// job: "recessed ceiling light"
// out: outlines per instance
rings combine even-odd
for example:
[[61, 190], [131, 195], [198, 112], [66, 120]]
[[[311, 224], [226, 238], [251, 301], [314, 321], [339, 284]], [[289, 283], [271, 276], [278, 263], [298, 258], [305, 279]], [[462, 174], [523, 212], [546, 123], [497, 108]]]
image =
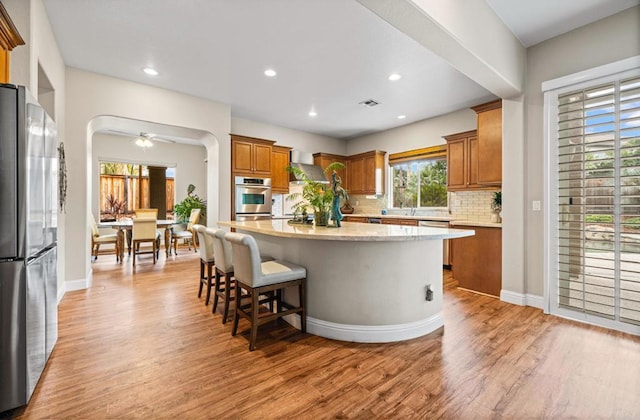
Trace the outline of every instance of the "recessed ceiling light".
[[406, 115], [400, 115], [396, 118], [401, 119], [405, 119], [406, 117]]
[[401, 75], [396, 73], [391, 73], [393, 74], [389, 75], [388, 80], [392, 81], [396, 81], [401, 79], [402, 77]]
[[148, 75], [155, 76], [159, 75], [158, 74], [158, 71], [152, 68], [148, 67], [147, 67], [142, 70]]
[[268, 69], [264, 71], [264, 74], [269, 77], [275, 77], [277, 74], [275, 70], [271, 69]]
[[308, 114], [310, 117], [314, 117], [317, 116], [317, 112], [315, 110], [311, 110]]

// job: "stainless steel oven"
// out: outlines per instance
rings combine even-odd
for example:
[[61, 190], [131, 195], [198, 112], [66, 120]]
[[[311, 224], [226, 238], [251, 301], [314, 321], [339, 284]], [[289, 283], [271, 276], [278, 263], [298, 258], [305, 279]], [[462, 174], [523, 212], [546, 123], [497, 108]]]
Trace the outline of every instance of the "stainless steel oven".
[[271, 178], [258, 178], [235, 176], [235, 206], [236, 220], [254, 220], [264, 218], [271, 218], [272, 206]]

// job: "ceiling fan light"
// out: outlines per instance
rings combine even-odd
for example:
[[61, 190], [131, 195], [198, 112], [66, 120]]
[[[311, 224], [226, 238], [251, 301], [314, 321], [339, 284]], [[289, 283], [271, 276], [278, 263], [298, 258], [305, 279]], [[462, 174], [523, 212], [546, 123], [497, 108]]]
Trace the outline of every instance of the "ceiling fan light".
[[154, 145], [153, 144], [148, 138], [144, 137], [138, 137], [135, 142], [136, 145], [140, 147], [145, 148], [151, 147]]

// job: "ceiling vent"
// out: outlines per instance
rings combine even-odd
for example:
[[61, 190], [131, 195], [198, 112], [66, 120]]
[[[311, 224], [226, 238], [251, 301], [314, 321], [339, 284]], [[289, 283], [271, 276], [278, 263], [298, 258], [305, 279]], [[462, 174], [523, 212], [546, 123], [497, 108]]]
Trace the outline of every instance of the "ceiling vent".
[[372, 99], [368, 99], [359, 103], [359, 104], [369, 108], [379, 105], [380, 104], [376, 101]]

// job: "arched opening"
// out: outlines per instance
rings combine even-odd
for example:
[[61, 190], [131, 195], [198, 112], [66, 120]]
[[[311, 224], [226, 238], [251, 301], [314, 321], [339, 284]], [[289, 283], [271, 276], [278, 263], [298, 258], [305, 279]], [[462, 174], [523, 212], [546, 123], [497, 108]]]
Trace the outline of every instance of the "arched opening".
[[[96, 207], [94, 202], [96, 195], [94, 190], [97, 184], [95, 180], [96, 176], [95, 159], [93, 151], [94, 142], [97, 134], [106, 133], [135, 136], [142, 132], [155, 134], [159, 137], [169, 139], [177, 144], [198, 145], [204, 146], [206, 150], [206, 157], [199, 164], [206, 163], [206, 185], [207, 215], [206, 220], [211, 223], [219, 218], [219, 141], [212, 133], [202, 130], [116, 116], [103, 115], [91, 119], [87, 125], [86, 137], [87, 141], [86, 203], [87, 217], [91, 217], [92, 209]], [[85, 222], [87, 238], [90, 224]], [[169, 156], [167, 161], [171, 161]], [[85, 261], [89, 260], [89, 255]]]

